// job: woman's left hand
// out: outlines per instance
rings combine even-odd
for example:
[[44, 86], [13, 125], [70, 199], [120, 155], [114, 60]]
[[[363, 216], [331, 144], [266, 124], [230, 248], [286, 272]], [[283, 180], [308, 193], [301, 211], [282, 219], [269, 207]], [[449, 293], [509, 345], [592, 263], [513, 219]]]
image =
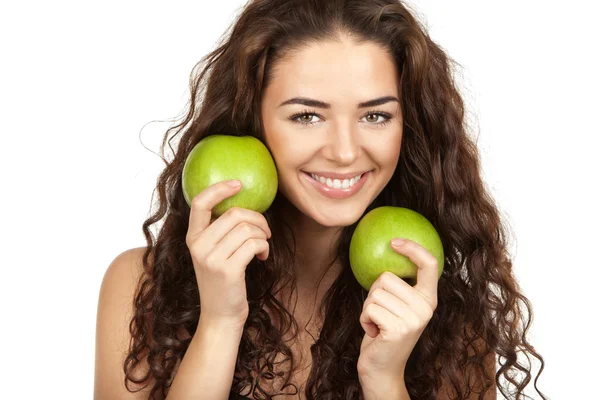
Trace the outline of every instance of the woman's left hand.
[[397, 252], [406, 256], [418, 266], [417, 283], [413, 287], [391, 272], [383, 272], [370, 288], [368, 296], [365, 300], [360, 318], [361, 325], [366, 332], [362, 342], [357, 367], [362, 382], [370, 382], [374, 385], [403, 381], [407, 361], [414, 347], [437, 307], [438, 265], [437, 259], [426, 249], [417, 243], [406, 239], [404, 244], [391, 247]]

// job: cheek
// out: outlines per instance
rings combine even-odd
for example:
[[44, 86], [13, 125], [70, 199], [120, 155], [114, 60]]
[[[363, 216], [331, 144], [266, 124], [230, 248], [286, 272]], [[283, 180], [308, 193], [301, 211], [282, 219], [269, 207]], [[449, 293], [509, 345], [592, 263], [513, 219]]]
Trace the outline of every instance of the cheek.
[[398, 135], [394, 137], [394, 138], [391, 142], [387, 147], [387, 152], [386, 154], [388, 158], [393, 164], [394, 168], [398, 162], [401, 150], [402, 142], [402, 131], [400, 131]]
[[286, 157], [290, 152], [289, 145], [289, 141], [282, 132], [281, 128], [276, 122], [270, 121], [264, 123], [264, 135], [269, 149], [278, 167], [283, 163], [285, 163]]
[[284, 170], [294, 166], [301, 162], [303, 148], [285, 136], [281, 135], [271, 139], [272, 145], [270, 146], [270, 150], [276, 163], [278, 168]]
[[307, 163], [318, 149], [318, 146], [314, 146], [305, 136], [297, 135], [287, 132], [281, 129], [272, 131], [267, 134], [269, 149], [279, 169], [283, 171], [291, 169], [297, 169], [303, 164]]
[[384, 143], [378, 143], [376, 148], [372, 148], [370, 152], [374, 157], [377, 164], [383, 169], [395, 169], [399, 159], [400, 152], [401, 140], [397, 139], [399, 140], [388, 141]]

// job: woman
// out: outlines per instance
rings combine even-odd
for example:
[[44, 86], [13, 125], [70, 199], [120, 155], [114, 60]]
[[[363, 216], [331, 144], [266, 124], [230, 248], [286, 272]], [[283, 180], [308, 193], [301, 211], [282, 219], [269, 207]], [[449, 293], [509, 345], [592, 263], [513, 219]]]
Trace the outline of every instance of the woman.
[[[463, 102], [452, 78], [451, 59], [429, 37], [404, 5], [394, 0], [256, 0], [246, 5], [226, 42], [208, 56], [204, 69], [192, 82], [190, 111], [182, 123], [173, 128], [180, 134], [177, 150], [158, 180], [159, 208], [143, 225], [148, 247], [126, 251], [114, 260], [104, 278], [99, 299], [95, 398], [143, 399], [150, 398], [184, 399], [271, 398], [278, 394], [291, 399], [494, 399], [497, 388], [505, 397], [524, 398], [523, 390], [532, 378], [530, 367], [516, 356], [521, 351], [545, 362], [525, 338], [531, 321], [531, 307], [516, 283], [499, 212], [482, 181], [476, 145], [467, 135]], [[241, 189], [223, 181], [197, 194], [189, 208], [182, 193], [181, 174], [186, 157], [199, 140], [211, 134], [254, 135], [269, 147], [278, 168], [279, 191], [272, 206], [263, 214], [237, 208], [211, 219], [211, 208]], [[358, 284], [349, 267], [348, 251], [351, 234], [364, 213], [383, 205], [408, 207], [424, 215], [437, 229], [444, 245], [445, 266], [438, 282], [434, 258], [428, 251], [412, 241], [391, 248], [413, 260], [420, 270], [414, 287], [392, 274], [383, 273], [368, 292]], [[156, 239], [148, 228], [165, 218]]]

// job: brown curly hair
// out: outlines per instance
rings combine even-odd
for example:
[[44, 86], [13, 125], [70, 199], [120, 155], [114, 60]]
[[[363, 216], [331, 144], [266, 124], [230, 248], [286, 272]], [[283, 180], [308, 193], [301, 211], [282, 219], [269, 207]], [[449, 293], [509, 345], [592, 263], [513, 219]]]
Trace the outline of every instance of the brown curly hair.
[[[478, 149], [467, 133], [463, 101], [454, 81], [451, 68], [455, 63], [429, 36], [410, 10], [398, 0], [254, 0], [245, 5], [227, 38], [193, 68], [190, 81], [191, 103], [183, 121], [167, 130], [161, 148], [165, 168], [158, 180], [158, 208], [142, 225], [147, 244], [143, 259], [144, 269], [134, 299], [135, 312], [129, 326], [132, 338], [124, 366], [126, 387], [131, 383], [153, 385], [149, 398], [166, 396], [176, 370], [192, 338], [177, 335], [183, 328], [193, 337], [201, 310], [198, 288], [190, 254], [185, 241], [190, 211], [182, 192], [182, 171], [186, 157], [199, 140], [210, 134], [252, 135], [264, 142], [260, 108], [261, 95], [272, 78], [272, 67], [278, 60], [312, 42], [336, 40], [343, 35], [360, 42], [370, 41], [388, 48], [397, 65], [403, 113], [403, 140], [398, 166], [387, 186], [364, 213], [383, 205], [406, 207], [423, 214], [436, 228], [444, 244], [445, 264], [438, 288], [438, 307], [410, 356], [404, 377], [411, 399], [435, 399], [444, 379], [455, 392], [456, 399], [465, 399], [476, 389], [467, 375], [478, 376], [484, 392], [495, 384], [505, 397], [528, 398], [523, 389], [532, 381], [531, 366], [517, 356], [522, 352], [529, 362], [532, 355], [542, 364], [533, 384], [540, 397], [547, 399], [536, 386], [545, 361], [525, 338], [533, 317], [530, 301], [521, 293], [507, 249], [507, 232], [497, 207], [482, 181]], [[277, 216], [285, 199], [278, 193], [273, 205], [264, 214], [273, 233], [270, 243], [271, 253], [265, 262], [254, 258], [246, 269], [249, 314], [241, 340], [231, 392], [238, 393], [249, 384], [254, 394], [272, 398], [259, 386], [259, 378], [272, 379], [274, 354], [282, 354], [293, 360], [291, 350], [282, 339], [282, 329], [297, 325], [292, 315], [273, 295], [278, 286], [293, 279], [294, 248], [283, 241], [285, 231], [292, 232]], [[344, 267], [320, 305], [325, 319], [319, 336], [311, 349], [313, 361], [306, 389], [307, 399], [362, 399], [356, 365], [364, 332], [358, 320], [368, 292], [355, 281], [348, 262], [349, 241], [357, 224], [343, 228], [337, 257]], [[500, 367], [495, 376], [488, 376], [483, 358], [496, 353]], [[145, 376], [136, 379], [134, 372], [144, 357], [150, 367]], [[264, 307], [272, 309], [285, 324], [274, 324]], [[167, 141], [174, 157], [169, 163], [163, 155]], [[163, 221], [156, 239], [149, 227]], [[250, 373], [256, 365], [260, 370], [256, 382]], [[178, 138], [177, 152], [170, 143]], [[256, 339], [249, 336], [249, 330], [257, 332]]]

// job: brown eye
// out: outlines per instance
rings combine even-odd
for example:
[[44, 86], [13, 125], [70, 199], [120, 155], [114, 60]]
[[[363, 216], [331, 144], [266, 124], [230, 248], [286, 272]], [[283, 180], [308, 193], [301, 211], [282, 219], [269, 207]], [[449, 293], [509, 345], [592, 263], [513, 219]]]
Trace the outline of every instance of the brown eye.
[[379, 117], [379, 115], [375, 114], [370, 114], [367, 116], [367, 120], [369, 120], [369, 116], [373, 117], [375, 118], [370, 121], [368, 122], [377, 122], [377, 121]]
[[[371, 111], [366, 113], [364, 118], [366, 118], [369, 125], [379, 126], [383, 126], [390, 122], [392, 118], [390, 114], [383, 112], [375, 111]], [[304, 126], [314, 125], [318, 121], [310, 121], [314, 117], [322, 118], [320, 115], [315, 113], [308, 110], [292, 115], [288, 119], [294, 123]], [[383, 120], [379, 122], [377, 122], [380, 116]], [[374, 120], [371, 118], [375, 118]]]
[[310, 121], [314, 117], [320, 117], [319, 115], [313, 112], [307, 110], [300, 113], [295, 114], [288, 118], [288, 119], [294, 123], [304, 126], [312, 125], [316, 123], [315, 121]]
[[[372, 110], [374, 111], [368, 111], [363, 118], [365, 118], [368, 124], [371, 125], [381, 127], [389, 123], [393, 117], [388, 113], [380, 111], [376, 111]], [[378, 123], [377, 121], [381, 116], [381, 121], [380, 119]], [[371, 118], [375, 118], [374, 120]], [[371, 119], [370, 121], [368, 120]]]

